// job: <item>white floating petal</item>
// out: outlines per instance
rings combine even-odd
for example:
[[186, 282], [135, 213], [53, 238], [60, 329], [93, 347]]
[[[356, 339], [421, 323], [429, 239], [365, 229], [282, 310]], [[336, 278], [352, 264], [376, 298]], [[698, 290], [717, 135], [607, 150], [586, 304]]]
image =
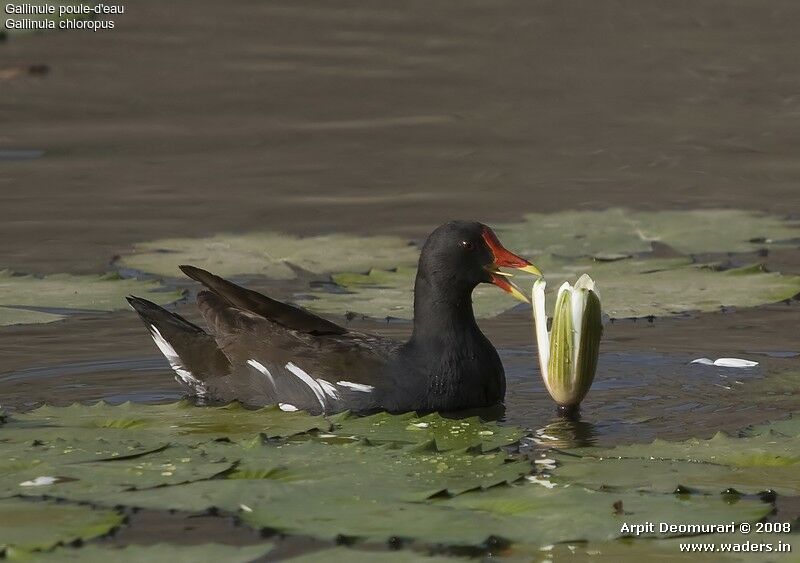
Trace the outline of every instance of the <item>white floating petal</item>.
[[31, 480], [20, 483], [20, 486], [26, 487], [43, 486], [51, 485], [58, 482], [58, 478], [51, 476], [41, 476]]
[[759, 365], [759, 362], [744, 359], [734, 358], [720, 358], [713, 361], [710, 359], [705, 357], [696, 359], [691, 362], [692, 364], [711, 365], [719, 367], [738, 368], [750, 368]]

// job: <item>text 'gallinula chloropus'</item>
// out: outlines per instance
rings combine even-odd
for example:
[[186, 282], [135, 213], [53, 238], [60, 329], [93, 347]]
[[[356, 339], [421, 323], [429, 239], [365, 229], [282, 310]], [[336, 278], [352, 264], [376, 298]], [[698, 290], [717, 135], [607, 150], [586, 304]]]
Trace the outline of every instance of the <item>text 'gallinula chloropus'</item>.
[[496, 350], [480, 330], [474, 318], [471, 295], [478, 283], [493, 283], [523, 301], [528, 301], [499, 268], [513, 268], [540, 275], [535, 265], [505, 249], [490, 228], [477, 222], [453, 221], [436, 228], [422, 248], [414, 290], [414, 320], [412, 337], [405, 343], [362, 332], [353, 331], [304, 310], [241, 287], [194, 266], [181, 266], [182, 271], [208, 288], [197, 295], [198, 305], [208, 327], [208, 332], [173, 313], [143, 299], [132, 297], [128, 300], [144, 321], [158, 347], [169, 361], [179, 380], [198, 396], [220, 401], [236, 400], [251, 405], [279, 404], [284, 410], [304, 410], [314, 413], [324, 412], [386, 410], [392, 412], [465, 409], [492, 406], [502, 402], [505, 394], [505, 372]]

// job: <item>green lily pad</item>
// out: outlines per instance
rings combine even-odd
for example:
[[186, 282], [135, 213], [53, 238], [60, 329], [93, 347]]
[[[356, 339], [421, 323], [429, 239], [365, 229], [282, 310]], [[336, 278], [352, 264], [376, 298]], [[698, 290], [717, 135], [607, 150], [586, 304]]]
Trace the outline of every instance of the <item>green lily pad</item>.
[[[800, 438], [800, 415], [791, 415], [788, 419], [780, 421], [776, 421], [766, 424], [751, 427], [745, 430], [744, 435], [749, 436], [754, 436], [775, 434], [790, 437]], [[800, 374], [794, 373], [795, 390], [800, 384]]]
[[[636, 258], [607, 262], [584, 259], [569, 260], [544, 255], [536, 260], [548, 282], [548, 292], [553, 293], [565, 280], [573, 283], [582, 273], [587, 273], [596, 281], [605, 314], [619, 318], [669, 315], [689, 311], [717, 311], [722, 307], [750, 307], [789, 299], [800, 293], [800, 276], [787, 276], [765, 272], [758, 266], [719, 271], [710, 266], [693, 264], [690, 258], [652, 259]], [[296, 300], [302, 306], [321, 313], [336, 314], [355, 312], [378, 318], [389, 316], [408, 319], [413, 318], [413, 282], [415, 270], [399, 269], [391, 272], [373, 270], [368, 274], [337, 274], [331, 278], [347, 293], [333, 293], [319, 289]], [[492, 317], [520, 303], [498, 288], [483, 283], [473, 294], [473, 306], [478, 317]], [[518, 283], [527, 294], [528, 286], [523, 277]], [[549, 299], [551, 311], [555, 299]]]
[[479, 447], [483, 451], [488, 451], [515, 443], [526, 434], [518, 428], [499, 425], [493, 422], [483, 422], [477, 417], [454, 419], [445, 418], [436, 413], [420, 417], [415, 414], [390, 415], [386, 413], [380, 413], [370, 416], [362, 417], [345, 414], [334, 417], [335, 427], [334, 432], [343, 435], [353, 435], [366, 438], [375, 443], [421, 444], [432, 441], [438, 451]]
[[[89, 406], [77, 404], [66, 407], [44, 406], [32, 411], [14, 416], [10, 429], [52, 428], [56, 433], [58, 428], [75, 428], [106, 429], [108, 434], [97, 434], [116, 436], [114, 430], [143, 431], [152, 439], [186, 443], [201, 439], [250, 437], [263, 433], [267, 438], [288, 436], [313, 430], [329, 430], [332, 424], [321, 416], [312, 416], [302, 412], [283, 412], [277, 406], [249, 409], [237, 403], [216, 407], [199, 407], [186, 400], [174, 403], [155, 405], [128, 403], [113, 406], [102, 402]], [[146, 435], [140, 432], [134, 434], [135, 439]]]
[[[574, 282], [582, 273], [587, 273], [595, 280], [605, 313], [615, 318], [642, 317], [651, 315], [664, 316], [689, 311], [714, 312], [723, 307], [751, 307], [790, 299], [800, 292], [800, 276], [784, 276], [777, 273], [764, 272], [758, 265], [721, 271], [710, 266], [693, 264], [686, 258], [668, 259], [630, 259], [612, 262], [600, 262], [588, 260], [571, 262], [557, 259], [545, 260], [545, 270], [549, 292], [555, 292], [564, 281]], [[549, 299], [551, 309], [555, 300]]]
[[[536, 561], [568, 561], [581, 563], [603, 561], [618, 563], [638, 563], [642, 561], [685, 562], [706, 561], [716, 563], [766, 563], [770, 562], [797, 563], [796, 554], [800, 538], [797, 534], [782, 534], [770, 537], [741, 534], [712, 533], [694, 536], [660, 539], [634, 540], [628, 539], [604, 542], [570, 542], [542, 547], [536, 546], [515, 545], [503, 553], [503, 560], [527, 562]], [[779, 542], [793, 546], [791, 552], [777, 553]], [[765, 552], [765, 545], [770, 545], [775, 552]]]
[[[520, 429], [508, 429], [473, 418], [460, 421], [433, 415], [378, 415], [361, 419], [345, 414], [328, 419], [270, 409], [248, 410], [236, 405], [225, 407], [192, 407], [181, 403], [173, 405], [149, 405], [47, 407], [11, 418], [4, 426], [0, 445], [0, 486], [9, 494], [40, 498], [43, 494], [110, 507], [127, 506], [161, 510], [204, 511], [213, 507], [236, 515], [249, 526], [330, 539], [343, 535], [381, 541], [396, 536], [431, 544], [478, 546], [492, 535], [532, 545], [571, 540], [604, 541], [621, 536], [620, 522], [639, 523], [656, 519], [678, 523], [757, 520], [770, 511], [772, 506], [752, 499], [730, 499], [721, 495], [693, 495], [687, 498], [632, 490], [595, 491], [571, 482], [563, 484], [540, 475], [531, 477], [532, 463], [499, 448], [520, 438]], [[86, 518], [75, 516], [75, 526]]]
[[[316, 290], [295, 300], [300, 305], [315, 312], [342, 315], [352, 312], [375, 318], [391, 317], [405, 319], [413, 319], [413, 291], [416, 269], [404, 267], [389, 271], [374, 269], [365, 274], [347, 272], [331, 275], [332, 281], [338, 285], [341, 291], [335, 292]], [[520, 304], [516, 299], [496, 287], [481, 284], [473, 293], [473, 308], [477, 318], [488, 318], [496, 316]]]
[[0, 552], [5, 548], [14, 548], [20, 550], [48, 550], [59, 544], [64, 544], [79, 540], [86, 540], [107, 534], [122, 523], [123, 518], [117, 511], [96, 509], [85, 506], [58, 504], [47, 502], [31, 502], [19, 499], [0, 500]]
[[466, 560], [461, 558], [438, 556], [428, 556], [411, 550], [391, 551], [368, 551], [345, 547], [335, 547], [337, 548], [324, 549], [286, 560], [290, 563], [326, 563], [344, 561], [351, 563], [370, 563], [374, 562], [387, 563], [452, 563]]
[[[61, 311], [73, 310], [110, 311], [127, 307], [125, 297], [133, 293], [144, 296], [157, 303], [164, 304], [175, 301], [182, 296], [178, 291], [160, 291], [164, 288], [159, 282], [122, 278], [115, 274], [98, 275], [85, 275], [53, 274], [42, 278], [29, 275], [17, 275], [8, 270], [0, 270], [0, 326], [15, 324], [51, 322], [65, 318], [66, 313]], [[25, 308], [50, 308], [60, 312], [43, 312], [29, 310]]]
[[0, 326], [6, 326], [18, 324], [36, 324], [53, 322], [64, 319], [63, 315], [37, 311], [33, 311], [21, 309], [9, 308], [4, 306], [0, 306]]
[[554, 457], [562, 465], [553, 472], [557, 482], [576, 483], [595, 488], [604, 487], [619, 487], [666, 492], [675, 491], [678, 487], [705, 492], [718, 492], [731, 488], [743, 493], [756, 493], [771, 489], [787, 495], [800, 495], [800, 435], [796, 423], [785, 421], [772, 426], [763, 426], [753, 431], [754, 435], [738, 438], [719, 433], [709, 440], [693, 439], [680, 442], [657, 440], [649, 444], [639, 444], [606, 449], [592, 448], [573, 450], [581, 458], [559, 455]]
[[255, 545], [239, 546], [219, 544], [177, 545], [159, 543], [151, 545], [129, 545], [121, 547], [90, 545], [78, 549], [72, 548], [61, 548], [40, 556], [42, 561], [79, 561], [83, 563], [106, 563], [110, 561], [117, 563], [139, 563], [144, 561], [152, 563], [216, 563], [222, 561], [229, 563], [248, 563], [266, 555], [274, 546], [268, 542]]
[[355, 271], [415, 264], [418, 258], [418, 250], [402, 238], [384, 236], [362, 237], [335, 234], [301, 238], [284, 234], [268, 233], [235, 234], [222, 234], [203, 239], [189, 238], [167, 239], [135, 244], [134, 253], [123, 257], [121, 265], [142, 271], [166, 276], [181, 277], [179, 264], [192, 264], [222, 276], [234, 276], [240, 274], [259, 274], [277, 280], [295, 279], [296, 275], [290, 264], [317, 274], [341, 271]]
[[370, 496], [383, 502], [398, 501], [422, 501], [433, 496], [444, 494], [456, 495], [472, 490], [515, 481], [531, 471], [530, 464], [522, 460], [509, 458], [501, 452], [481, 454], [462, 450], [442, 452], [426, 448], [403, 448], [367, 445], [362, 443], [341, 444], [333, 446], [315, 441], [306, 441], [265, 448], [257, 447], [232, 453], [239, 461], [236, 471], [231, 474], [230, 479], [268, 479], [279, 483], [278, 493], [285, 490], [285, 484], [295, 484], [310, 496], [340, 495], [342, 490], [355, 489], [364, 497]]
[[37, 463], [30, 468], [20, 463], [23, 459], [17, 458], [18, 464], [16, 469], [5, 462], [5, 472], [0, 478], [0, 496], [23, 495], [47, 495], [65, 498], [81, 498], [88, 501], [118, 491], [159, 487], [209, 479], [232, 470], [235, 464], [221, 457], [216, 457], [204, 447], [171, 446], [149, 452], [139, 456], [122, 459], [108, 459], [96, 462], [70, 463], [53, 457], [34, 459]]
[[[176, 487], [116, 493], [102, 499], [102, 503], [130, 505], [153, 509], [176, 509], [195, 512], [213, 507], [238, 514], [241, 519], [252, 526], [331, 539], [342, 535], [380, 541], [396, 536], [434, 544], [479, 545], [492, 535], [513, 541], [543, 544], [561, 541], [604, 540], [620, 537], [621, 523], [640, 523], [655, 519], [678, 523], [699, 523], [709, 521], [754, 521], [771, 512], [771, 505], [747, 499], [732, 504], [720, 495], [681, 498], [671, 495], [625, 492], [608, 493], [589, 490], [578, 486], [548, 488], [532, 483], [469, 491], [449, 499], [421, 499], [418, 494], [413, 502], [402, 498], [397, 490], [361, 483], [359, 474], [339, 473], [337, 466], [331, 466], [330, 478], [319, 481], [269, 479], [231, 479], [196, 482]], [[625, 516], [615, 514], [614, 504], [621, 501], [625, 509]], [[410, 472], [409, 483], [416, 476]]]
[[646, 212], [621, 209], [609, 209], [600, 211], [571, 211], [549, 214], [526, 214], [523, 222], [497, 226], [496, 230], [500, 239], [506, 247], [517, 253], [533, 257], [543, 254], [577, 257], [583, 256], [603, 258], [611, 256], [625, 256], [649, 251], [653, 242], [663, 243], [684, 254], [724, 252], [747, 252], [800, 237], [800, 222], [786, 221], [779, 217], [738, 210], [714, 209], [702, 210]]

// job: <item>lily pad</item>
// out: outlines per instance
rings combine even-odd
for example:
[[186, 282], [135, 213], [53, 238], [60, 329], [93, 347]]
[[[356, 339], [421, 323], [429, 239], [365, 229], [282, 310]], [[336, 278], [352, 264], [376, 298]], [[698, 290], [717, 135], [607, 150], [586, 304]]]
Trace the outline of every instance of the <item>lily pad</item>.
[[496, 231], [506, 247], [520, 254], [534, 257], [543, 254], [577, 257], [584, 256], [589, 257], [624, 256], [650, 251], [653, 242], [660, 242], [684, 254], [731, 252], [747, 252], [800, 237], [800, 221], [787, 221], [779, 217], [740, 210], [718, 209], [646, 212], [615, 208], [598, 211], [571, 211], [549, 214], [526, 214], [523, 222], [497, 226]]
[[101, 402], [88, 406], [77, 404], [66, 407], [45, 406], [23, 414], [16, 415], [8, 428], [50, 428], [57, 433], [59, 428], [72, 428], [107, 429], [109, 434], [97, 434], [116, 436], [113, 430], [146, 431], [132, 434], [137, 438], [146, 435], [152, 440], [165, 440], [174, 442], [189, 443], [193, 440], [208, 440], [220, 437], [235, 439], [241, 437], [250, 437], [263, 433], [267, 438], [288, 436], [313, 430], [329, 430], [332, 424], [322, 416], [312, 416], [303, 412], [283, 412], [277, 406], [249, 409], [237, 403], [216, 407], [199, 407], [188, 401], [181, 401], [176, 403], [153, 405], [130, 403], [111, 405]]
[[[800, 276], [787, 276], [766, 272], [757, 266], [720, 271], [711, 266], [693, 264], [690, 258], [652, 259], [634, 258], [608, 262], [585, 259], [571, 260], [544, 255], [535, 261], [545, 273], [549, 292], [555, 292], [564, 281], [574, 282], [584, 272], [596, 281], [606, 315], [619, 318], [669, 315], [689, 311], [716, 311], [725, 306], [750, 307], [789, 299], [800, 293]], [[296, 300], [300, 305], [320, 313], [339, 314], [354, 312], [377, 318], [388, 316], [408, 319], [413, 318], [413, 282], [415, 270], [399, 269], [391, 272], [373, 270], [368, 274], [339, 274], [331, 277], [346, 293], [318, 290]], [[516, 306], [518, 302], [497, 288], [483, 283], [473, 294], [473, 306], [478, 317], [491, 317]], [[523, 291], [527, 291], [525, 281], [520, 281]], [[549, 304], [552, 311], [554, 299]]]
[[415, 264], [418, 258], [418, 250], [401, 238], [385, 236], [363, 237], [335, 234], [300, 238], [284, 234], [267, 232], [246, 234], [222, 234], [203, 239], [195, 238], [166, 239], [135, 244], [134, 253], [122, 258], [121, 265], [138, 270], [171, 277], [183, 276], [177, 265], [190, 264], [207, 269], [220, 276], [233, 276], [241, 274], [259, 274], [275, 280], [295, 279], [296, 275], [291, 265], [318, 274], [341, 271], [355, 271]]
[[[771, 512], [771, 505], [747, 499], [732, 504], [720, 495], [680, 498], [670, 495], [630, 492], [598, 493], [578, 486], [548, 488], [532, 483], [465, 492], [453, 498], [402, 500], [397, 490], [360, 483], [360, 474], [344, 473], [332, 465], [330, 479], [319, 481], [283, 481], [279, 479], [234, 479], [202, 481], [176, 487], [117, 493], [103, 498], [101, 502], [155, 509], [169, 508], [197, 512], [213, 507], [238, 514], [243, 521], [257, 528], [264, 527], [288, 533], [306, 534], [325, 539], [333, 539], [342, 536], [381, 541], [397, 536], [435, 544], [480, 545], [492, 534], [513, 541], [539, 544], [572, 540], [604, 540], [619, 537], [621, 522], [640, 523], [655, 519], [678, 523], [698, 523], [708, 521], [754, 521]], [[621, 501], [626, 510], [625, 516], [616, 515], [614, 505]], [[416, 476], [409, 472], [409, 483]]]
[[[37, 277], [30, 275], [17, 275], [8, 270], [0, 270], [0, 326], [15, 324], [51, 322], [65, 318], [69, 311], [110, 311], [127, 307], [125, 296], [133, 293], [144, 296], [157, 303], [164, 304], [175, 301], [182, 296], [178, 291], [163, 291], [163, 286], [159, 282], [122, 278], [115, 274], [98, 275], [83, 275], [55, 274], [43, 277]], [[31, 308], [53, 309], [49, 311], [30, 310]]]
[[48, 502], [31, 502], [19, 499], [0, 500], [0, 552], [5, 548], [12, 548], [20, 550], [46, 550], [60, 544], [64, 544], [79, 540], [86, 540], [107, 534], [123, 522], [123, 517], [117, 512], [113, 510], [96, 509], [86, 506], [59, 504]]
[[518, 428], [499, 425], [493, 422], [483, 422], [478, 417], [450, 419], [435, 413], [420, 417], [412, 413], [399, 415], [391, 415], [384, 412], [369, 416], [362, 417], [345, 414], [333, 418], [335, 425], [335, 433], [343, 435], [353, 435], [365, 438], [375, 443], [414, 444], [433, 443], [438, 451], [479, 447], [484, 452], [515, 443], [526, 434]]
[[216, 563], [222, 561], [229, 563], [248, 563], [264, 556], [274, 547], [269, 542], [255, 545], [237, 546], [220, 544], [174, 545], [159, 543], [151, 545], [129, 545], [122, 547], [103, 547], [96, 545], [88, 545], [79, 549], [71, 548], [63, 548], [38, 556], [44, 561], [79, 561], [83, 563], [106, 563], [110, 561], [117, 563], [139, 563], [145, 561], [155, 563], [167, 562], [172, 563]]
[[[411, 538], [430, 544], [481, 546], [492, 535], [533, 545], [571, 540], [604, 541], [621, 536], [620, 522], [637, 523], [656, 519], [678, 523], [757, 520], [770, 511], [772, 506], [749, 498], [733, 503], [721, 495], [693, 495], [688, 498], [623, 489], [611, 492], [591, 490], [573, 482], [561, 484], [531, 474], [534, 466], [522, 456], [507, 453], [499, 447], [514, 442], [523, 434], [519, 429], [505, 428], [473, 418], [460, 421], [433, 415], [378, 415], [361, 419], [345, 414], [327, 420], [302, 413], [285, 413], [277, 409], [246, 410], [241, 407], [191, 407], [181, 402], [175, 405], [75, 406], [64, 408], [47, 407], [11, 418], [4, 426], [0, 447], [0, 483], [7, 493], [39, 498], [44, 494], [71, 501], [85, 501], [108, 507], [124, 506], [197, 512], [214, 508], [237, 515], [247, 525], [328, 539], [344, 536], [384, 541], [391, 537]], [[75, 525], [86, 518], [75, 516]]]
[[[393, 317], [403, 319], [413, 319], [413, 291], [416, 269], [407, 267], [390, 270], [373, 269], [365, 274], [346, 272], [331, 276], [332, 281], [339, 286], [336, 292], [316, 290], [295, 300], [300, 305], [310, 310], [322, 313], [343, 315], [352, 312], [375, 318]], [[520, 304], [515, 298], [493, 286], [481, 285], [473, 293], [473, 308], [477, 318], [488, 318], [496, 316]]]
[[334, 446], [316, 441], [283, 444], [275, 447], [257, 447], [230, 453], [240, 461], [230, 479], [268, 479], [281, 483], [278, 492], [285, 490], [285, 484], [298, 484], [297, 494], [315, 496], [338, 495], [347, 490], [357, 490], [362, 497], [370, 496], [382, 502], [401, 501], [422, 501], [433, 496], [446, 494], [457, 495], [471, 490], [490, 487], [517, 480], [531, 471], [530, 464], [523, 460], [509, 458], [501, 452], [481, 454], [462, 450], [443, 452], [430, 448], [403, 448], [370, 445], [362, 443], [339, 444]]
[[[37, 463], [29, 468], [22, 463], [27, 459], [18, 457], [3, 464], [5, 469], [0, 479], [0, 496], [16, 495], [48, 495], [68, 498], [77, 496], [88, 501], [118, 491], [159, 487], [209, 479], [232, 470], [235, 464], [222, 457], [216, 457], [202, 446], [170, 446], [145, 453], [138, 456], [121, 459], [112, 458], [94, 462], [70, 463], [53, 456], [44, 459], [32, 458]], [[13, 471], [13, 462], [17, 462], [17, 471]], [[65, 451], [70, 451], [68, 439]]]
[[344, 561], [351, 563], [371, 563], [375, 562], [386, 563], [452, 563], [465, 560], [451, 557], [429, 556], [411, 550], [391, 551], [368, 551], [345, 547], [335, 547], [337, 548], [324, 549], [289, 559], [289, 563], [326, 563]]
[[578, 483], [595, 488], [604, 487], [619, 487], [666, 492], [675, 491], [679, 486], [685, 489], [709, 493], [731, 489], [752, 494], [767, 490], [774, 490], [781, 494], [800, 495], [800, 433], [794, 425], [781, 422], [774, 427], [762, 426], [753, 435], [739, 438], [719, 433], [709, 440], [693, 439], [680, 442], [657, 440], [649, 444], [622, 446], [610, 449], [589, 448], [572, 451], [583, 457], [555, 456], [562, 465], [554, 471], [554, 478], [559, 482]]
[[[573, 282], [583, 273], [588, 273], [595, 281], [602, 300], [604, 312], [612, 317], [620, 318], [670, 315], [688, 311], [713, 312], [723, 307], [751, 307], [790, 299], [800, 292], [800, 276], [784, 276], [777, 273], [765, 272], [759, 265], [720, 271], [709, 265], [698, 265], [685, 258], [668, 259], [630, 259], [612, 262], [581, 261], [570, 262], [556, 259], [545, 260], [548, 290], [554, 293], [564, 280]], [[555, 300], [551, 299], [551, 308]]]

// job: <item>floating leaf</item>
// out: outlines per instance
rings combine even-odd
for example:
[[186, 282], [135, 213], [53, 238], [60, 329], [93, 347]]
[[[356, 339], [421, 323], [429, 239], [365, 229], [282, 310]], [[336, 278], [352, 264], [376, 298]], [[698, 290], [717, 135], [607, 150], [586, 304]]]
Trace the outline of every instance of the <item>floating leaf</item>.
[[545, 260], [548, 285], [553, 291], [564, 281], [574, 281], [580, 274], [587, 273], [597, 282], [606, 315], [619, 318], [669, 315], [687, 311], [714, 312], [723, 307], [750, 307], [789, 299], [800, 293], [800, 276], [787, 276], [765, 272], [758, 267], [748, 267], [719, 271], [709, 266], [692, 264], [689, 259], [676, 258], [672, 259], [630, 259], [613, 262], [580, 261], [572, 262], [555, 259]]
[[289, 563], [327, 563], [341, 561], [345, 561], [349, 563], [371, 563], [375, 562], [384, 563], [452, 563], [463, 560], [451, 557], [437, 556], [427, 556], [416, 551], [409, 550], [391, 551], [369, 551], [345, 547], [336, 547], [328, 549], [324, 549], [289, 559]]
[[543, 254], [577, 257], [582, 256], [603, 258], [624, 256], [650, 251], [652, 241], [663, 243], [684, 254], [727, 252], [750, 252], [776, 242], [800, 238], [800, 222], [786, 221], [779, 217], [738, 210], [717, 209], [645, 212], [617, 208], [599, 211], [571, 211], [549, 214], [526, 214], [523, 222], [497, 226], [496, 230], [504, 245], [517, 253], [534, 257]]
[[619, 487], [668, 492], [675, 491], [679, 485], [688, 489], [706, 492], [717, 492], [732, 488], [743, 493], [756, 493], [771, 489], [783, 494], [800, 495], [800, 432], [795, 423], [781, 422], [752, 430], [753, 435], [738, 438], [719, 433], [709, 440], [692, 439], [680, 442], [657, 440], [649, 444], [622, 446], [610, 449], [589, 448], [573, 451], [584, 457], [555, 456], [562, 465], [553, 473], [558, 482], [578, 483], [592, 487]]
[[[233, 469], [234, 464], [223, 457], [216, 457], [203, 446], [171, 446], [151, 451], [138, 456], [121, 459], [111, 458], [95, 462], [69, 463], [55, 456], [37, 459], [38, 463], [29, 468], [19, 464], [16, 471], [5, 462], [6, 473], [0, 477], [0, 496], [18, 495], [47, 495], [65, 498], [81, 498], [89, 501], [118, 491], [159, 487], [212, 478]], [[69, 451], [71, 441], [66, 440], [65, 451]], [[18, 462], [25, 459], [16, 458]]]
[[107, 534], [122, 523], [123, 518], [117, 511], [96, 509], [86, 506], [59, 504], [48, 502], [31, 502], [19, 499], [0, 500], [0, 552], [5, 548], [15, 548], [21, 550], [46, 550], [62, 543], [68, 543], [78, 540], [86, 540]]
[[249, 563], [266, 555], [274, 547], [269, 543], [260, 543], [256, 545], [237, 546], [220, 544], [172, 545], [163, 543], [148, 545], [140, 545], [134, 544], [121, 547], [90, 545], [78, 549], [70, 548], [61, 548], [47, 554], [37, 555], [43, 561], [79, 561], [83, 563], [107, 563], [111, 560], [115, 563], [139, 563], [144, 561], [154, 563], [216, 563], [222, 561], [226, 563]]
[[[181, 293], [160, 291], [164, 287], [155, 281], [145, 281], [120, 277], [114, 274], [100, 275], [84, 275], [54, 274], [42, 278], [29, 275], [16, 275], [8, 270], [0, 270], [0, 326], [13, 324], [50, 322], [64, 318], [69, 310], [80, 311], [110, 311], [127, 307], [125, 296], [134, 293], [146, 297], [160, 305], [180, 299]], [[56, 311], [30, 311], [25, 307], [51, 309]]]
[[295, 274], [290, 264], [314, 273], [325, 273], [339, 271], [355, 271], [415, 264], [418, 258], [418, 250], [403, 239], [385, 236], [363, 237], [336, 234], [299, 238], [288, 234], [268, 233], [222, 234], [203, 239], [195, 238], [164, 239], [134, 245], [135, 253], [122, 258], [121, 265], [142, 271], [167, 276], [183, 276], [177, 265], [189, 264], [204, 268], [220, 276], [233, 276], [239, 274], [260, 274], [272, 279], [295, 279]]
[[[513, 541], [544, 544], [558, 541], [603, 540], [619, 537], [621, 522], [636, 523], [662, 519], [676, 523], [698, 523], [706, 521], [754, 521], [772, 511], [770, 505], [745, 498], [733, 505], [720, 496], [695, 496], [685, 499], [670, 495], [623, 492], [606, 493], [588, 490], [578, 486], [548, 488], [532, 483], [466, 492], [451, 499], [401, 500], [400, 491], [363, 482], [361, 473], [343, 473], [332, 465], [329, 480], [292, 482], [269, 478], [202, 481], [176, 487], [118, 493], [103, 498], [101, 502], [155, 509], [170, 508], [195, 512], [214, 507], [230, 512], [237, 512], [240, 518], [252, 526], [331, 539], [342, 536], [384, 541], [391, 537], [403, 537], [436, 544], [479, 545], [492, 535]], [[615, 515], [614, 503], [623, 502], [625, 516]], [[416, 476], [409, 472], [409, 483]]]
[[359, 496], [373, 498], [381, 502], [404, 501], [422, 501], [434, 495], [448, 494], [457, 495], [472, 490], [515, 481], [531, 471], [530, 464], [523, 460], [509, 458], [501, 452], [483, 454], [461, 450], [442, 452], [429, 448], [377, 446], [360, 443], [346, 443], [333, 446], [315, 440], [272, 447], [253, 448], [229, 454], [240, 460], [232, 479], [270, 479], [284, 484], [294, 483], [308, 496], [340, 495], [343, 490], [357, 490]]
[[478, 417], [464, 418], [446, 418], [436, 413], [420, 417], [413, 413], [398, 415], [380, 413], [370, 416], [362, 417], [345, 414], [334, 417], [336, 434], [355, 435], [377, 443], [421, 444], [432, 441], [439, 451], [480, 447], [484, 452], [515, 443], [525, 434], [519, 428], [499, 425], [493, 422], [483, 422]]
[[[748, 307], [785, 300], [800, 293], [800, 276], [787, 276], [764, 272], [758, 266], [719, 271], [709, 266], [693, 264], [689, 258], [656, 259], [628, 259], [611, 262], [600, 262], [586, 259], [568, 260], [545, 255], [535, 260], [545, 273], [550, 291], [554, 291], [565, 281], [573, 282], [584, 273], [590, 275], [600, 288], [604, 310], [608, 315], [619, 318], [669, 315], [687, 311], [716, 311], [725, 306]], [[409, 319], [413, 317], [413, 287], [414, 269], [400, 269], [395, 272], [373, 271], [368, 274], [340, 274], [332, 277], [347, 293], [335, 293], [319, 290], [312, 292], [311, 297], [300, 298], [296, 301], [303, 306], [320, 313], [341, 314], [351, 311], [378, 318], [389, 316]], [[489, 318], [517, 305], [515, 300], [495, 287], [482, 283], [472, 295], [476, 316]]]
[[127, 403], [114, 406], [101, 402], [88, 407], [77, 403], [68, 407], [44, 406], [32, 411], [15, 416], [13, 428], [49, 427], [88, 428], [115, 430], [143, 430], [153, 439], [185, 442], [190, 438], [199, 439], [251, 437], [263, 433], [267, 437], [288, 436], [317, 429], [328, 430], [331, 425], [324, 417], [309, 415], [303, 412], [287, 413], [274, 406], [257, 409], [249, 409], [237, 403], [219, 407], [198, 407], [186, 400], [177, 403], [154, 405]]
[[[342, 290], [336, 292], [317, 290], [311, 292], [309, 297], [301, 297], [295, 300], [300, 305], [310, 310], [322, 313], [343, 315], [352, 312], [375, 318], [392, 317], [406, 319], [413, 319], [413, 291], [416, 268], [398, 268], [391, 271], [373, 269], [365, 274], [347, 272], [333, 275], [332, 280]], [[494, 286], [480, 285], [473, 293], [473, 306], [475, 315], [479, 318], [487, 318], [496, 316], [518, 305], [519, 301]]]
[[[43, 493], [70, 501], [85, 501], [110, 507], [125, 506], [194, 512], [215, 508], [236, 515], [250, 526], [329, 539], [344, 536], [384, 541], [391, 537], [412, 538], [432, 544], [480, 546], [492, 535], [530, 544], [572, 540], [602, 541], [620, 536], [620, 522], [636, 523], [658, 519], [677, 523], [756, 520], [771, 510], [771, 505], [745, 498], [734, 504], [718, 495], [687, 498], [626, 490], [598, 492], [577, 485], [563, 486], [541, 475], [531, 476], [532, 464], [521, 456], [508, 454], [498, 447], [516, 441], [522, 433], [473, 418], [460, 421], [435, 415], [378, 415], [360, 419], [343, 413], [320, 425], [320, 417], [269, 409], [249, 411], [238, 406], [203, 408], [180, 404], [44, 408], [14, 417], [4, 425], [0, 453], [0, 484], [7, 493], [39, 498]], [[281, 440], [267, 437], [292, 433], [300, 427], [309, 431]], [[616, 507], [621, 501], [625, 507], [623, 516]], [[292, 428], [278, 432], [269, 428]]]

